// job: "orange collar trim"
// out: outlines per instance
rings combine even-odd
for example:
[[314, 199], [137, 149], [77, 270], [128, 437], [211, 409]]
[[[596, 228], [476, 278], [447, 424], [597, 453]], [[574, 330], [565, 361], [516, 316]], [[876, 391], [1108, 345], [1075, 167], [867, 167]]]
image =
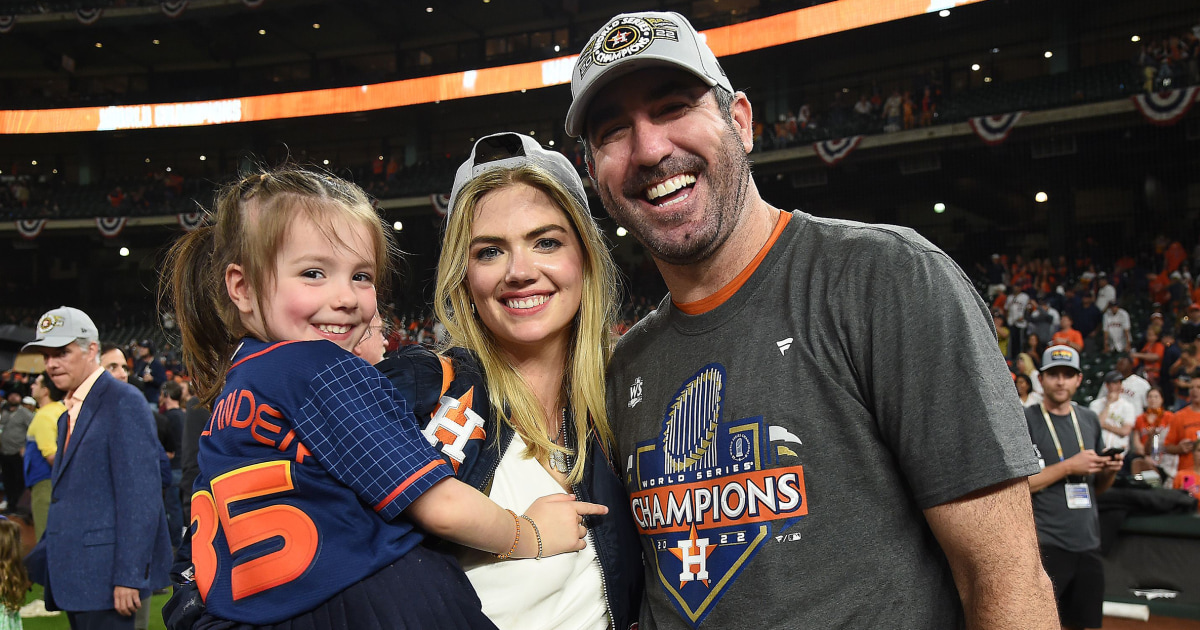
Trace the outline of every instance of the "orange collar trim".
[[674, 306], [685, 314], [692, 315], [700, 315], [708, 312], [718, 307], [735, 294], [740, 289], [756, 270], [779, 237], [792, 216], [789, 212], [781, 211], [776, 224], [766, 243], [762, 247], [753, 260], [732, 280], [716, 292], [708, 296], [695, 301], [684, 303], [673, 302]]

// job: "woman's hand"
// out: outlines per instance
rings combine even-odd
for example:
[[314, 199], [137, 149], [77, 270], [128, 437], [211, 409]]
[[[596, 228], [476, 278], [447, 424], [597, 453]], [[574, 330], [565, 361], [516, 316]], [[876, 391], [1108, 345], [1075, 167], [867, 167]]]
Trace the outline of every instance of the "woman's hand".
[[[565, 494], [554, 494], [539, 498], [526, 510], [525, 515], [536, 523], [542, 539], [542, 557], [584, 549], [587, 530], [583, 523], [583, 515], [602, 515], [608, 513], [608, 508], [603, 505], [577, 501], [574, 496]], [[523, 550], [533, 550], [522, 554], [527, 557], [533, 557], [537, 555], [536, 539], [533, 531], [522, 531], [521, 544]], [[527, 537], [532, 546], [524, 546]]]

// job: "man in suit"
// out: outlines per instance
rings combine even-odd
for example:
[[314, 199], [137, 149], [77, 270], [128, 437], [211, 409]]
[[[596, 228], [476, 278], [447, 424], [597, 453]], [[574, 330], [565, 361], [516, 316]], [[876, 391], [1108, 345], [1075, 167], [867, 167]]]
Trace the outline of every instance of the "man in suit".
[[45, 586], [47, 608], [66, 610], [72, 629], [133, 629], [134, 615], [154, 589], [167, 586], [170, 551], [165, 514], [159, 490], [161, 486], [155, 425], [143, 397], [134, 387], [117, 381], [99, 365], [98, 331], [87, 313], [65, 306], [49, 311], [39, 321], [36, 340], [24, 346], [42, 353], [50, 379], [66, 393], [67, 412], [59, 418], [58, 451], [52, 470], [52, 494], [45, 535], [27, 559], [33, 578]]

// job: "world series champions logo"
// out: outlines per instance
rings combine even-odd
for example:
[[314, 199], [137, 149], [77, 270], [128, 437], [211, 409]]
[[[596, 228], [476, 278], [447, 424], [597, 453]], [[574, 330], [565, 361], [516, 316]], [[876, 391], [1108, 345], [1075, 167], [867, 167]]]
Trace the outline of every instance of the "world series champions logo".
[[651, 541], [653, 549], [652, 563], [661, 586], [683, 618], [697, 628], [765, 544], [782, 533], [808, 513], [803, 471], [792, 445], [801, 445], [800, 440], [780, 426], [769, 425], [762, 416], [730, 420], [723, 413], [726, 378], [724, 367], [716, 363], [705, 366], [681, 386], [666, 409], [660, 435], [638, 444], [630, 463], [632, 512], [640, 533]]
[[584, 48], [585, 53], [580, 55], [578, 61], [578, 73], [582, 77], [594, 63], [603, 66], [628, 56], [640, 53], [644, 50], [656, 39], [678, 41], [678, 24], [665, 18], [625, 16], [615, 18], [602, 29], [602, 33], [594, 37]]

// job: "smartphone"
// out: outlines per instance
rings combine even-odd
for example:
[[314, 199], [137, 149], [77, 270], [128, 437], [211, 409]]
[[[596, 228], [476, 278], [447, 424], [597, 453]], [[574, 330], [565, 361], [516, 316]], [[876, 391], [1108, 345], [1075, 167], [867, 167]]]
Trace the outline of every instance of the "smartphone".
[[1106, 449], [1099, 454], [1102, 456], [1111, 458], [1115, 456], [1124, 452], [1124, 449], [1114, 447]]

